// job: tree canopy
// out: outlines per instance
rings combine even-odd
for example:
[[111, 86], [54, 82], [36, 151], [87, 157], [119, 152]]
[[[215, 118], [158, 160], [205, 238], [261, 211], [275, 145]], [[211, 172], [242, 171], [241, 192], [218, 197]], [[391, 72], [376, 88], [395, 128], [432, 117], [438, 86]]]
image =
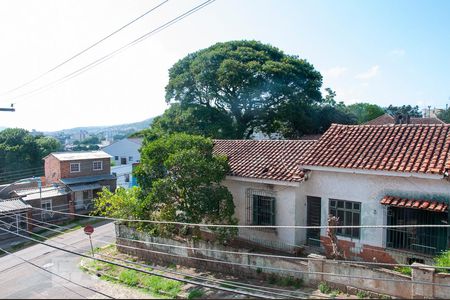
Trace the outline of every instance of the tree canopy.
[[[96, 203], [97, 213], [113, 216], [120, 216], [124, 213], [128, 214], [127, 218], [194, 223], [212, 223], [235, 224], [232, 196], [226, 187], [221, 184], [229, 169], [226, 157], [213, 155], [213, 141], [207, 138], [183, 133], [178, 133], [146, 141], [141, 149], [141, 161], [135, 173], [140, 189], [129, 192], [120, 191], [117, 197], [123, 197], [119, 200], [112, 194], [105, 191]], [[163, 236], [180, 235], [191, 235], [198, 234], [198, 228], [186, 228], [179, 226], [146, 224], [146, 229]], [[234, 229], [221, 228], [223, 229], [213, 229], [223, 238], [230, 237], [236, 233]]]
[[446, 123], [450, 123], [450, 108], [448, 108], [444, 110], [437, 115], [439, 119], [440, 119]]
[[408, 105], [398, 106], [389, 105], [389, 106], [385, 108], [385, 112], [388, 113], [393, 116], [400, 114], [404, 115], [406, 114], [412, 117], [422, 117], [422, 113], [417, 105], [415, 106]]
[[381, 107], [375, 104], [366, 103], [360, 102], [362, 103], [355, 103], [348, 106], [347, 107], [347, 111], [355, 116], [358, 124], [362, 124], [369, 121], [374, 119], [384, 114], [386, 112]]
[[[322, 77], [310, 63], [293, 55], [287, 55], [275, 47], [255, 41], [232, 41], [224, 43], [218, 43], [210, 47], [188, 55], [176, 63], [169, 71], [169, 82], [166, 88], [166, 102], [171, 103], [180, 103], [183, 110], [186, 105], [198, 105], [219, 112], [231, 120], [234, 132], [231, 136], [239, 138], [250, 138], [255, 131], [275, 128], [267, 122], [273, 123], [283, 119], [288, 107], [295, 106], [307, 107], [322, 102], [320, 90], [322, 83]], [[301, 127], [301, 123], [294, 124]], [[302, 131], [300, 127], [296, 131]]]
[[21, 178], [42, 175], [42, 171], [43, 163], [42, 158], [52, 152], [60, 150], [61, 146], [58, 140], [51, 137], [37, 136], [31, 135], [27, 130], [18, 128], [9, 128], [0, 132], [0, 182], [11, 182]]

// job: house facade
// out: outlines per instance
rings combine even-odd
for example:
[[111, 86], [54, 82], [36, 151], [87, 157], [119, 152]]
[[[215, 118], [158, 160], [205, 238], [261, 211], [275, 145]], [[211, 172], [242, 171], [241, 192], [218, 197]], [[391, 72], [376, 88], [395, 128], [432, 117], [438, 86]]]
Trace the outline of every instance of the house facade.
[[117, 186], [125, 188], [129, 188], [134, 185], [131, 183], [133, 182], [132, 165], [140, 162], [140, 154], [139, 150], [141, 147], [143, 139], [141, 138], [127, 138], [116, 142], [110, 145], [103, 148], [103, 150], [110, 155], [113, 162], [114, 162], [114, 166], [111, 167], [111, 173], [117, 177]]
[[89, 211], [92, 207], [92, 199], [105, 187], [112, 191], [116, 189], [116, 177], [111, 174], [111, 170], [110, 155], [102, 151], [88, 151], [86, 152], [70, 152], [52, 153], [44, 158], [45, 164], [45, 174], [46, 184], [61, 184], [69, 191], [68, 196], [69, 210], [80, 213]]
[[299, 164], [301, 156], [311, 147], [315, 144], [315, 140], [215, 140], [214, 153], [227, 156], [231, 171], [223, 183], [229, 189], [233, 196], [236, 216], [240, 225], [254, 225], [263, 226], [259, 228], [239, 228], [239, 237], [269, 248], [292, 252], [303, 243], [301, 230], [289, 228], [264, 228], [264, 226], [277, 225], [300, 225], [305, 217], [305, 203], [301, 191], [304, 187], [306, 175], [301, 169]]
[[[448, 206], [450, 195], [450, 183], [448, 175], [450, 167], [450, 124], [368, 125], [364, 126], [335, 124], [317, 141], [215, 141], [215, 153], [228, 155], [231, 171], [224, 183], [233, 195], [236, 208], [236, 215], [240, 224], [257, 225], [297, 225], [301, 228], [254, 229], [240, 229], [239, 236], [273, 248], [292, 251], [296, 247], [303, 247], [312, 252], [320, 251], [331, 252], [331, 245], [326, 229], [306, 228], [312, 226], [326, 226], [330, 215], [339, 217], [339, 225], [356, 227], [337, 229], [338, 246], [346, 259], [407, 263], [414, 261], [430, 262], [433, 256], [449, 247], [449, 230], [444, 227], [419, 227], [415, 225], [449, 225]], [[407, 225], [408, 227], [386, 227], [386, 225]]]
[[[340, 245], [346, 257], [374, 261], [410, 263], [412, 261], [428, 261], [434, 256], [449, 247], [449, 230], [445, 228], [432, 228], [416, 227], [416, 225], [444, 225], [449, 223], [448, 206], [450, 198], [450, 184], [448, 173], [450, 166], [450, 125], [446, 124], [371, 125], [357, 126], [334, 124], [301, 160], [302, 168], [310, 171], [309, 179], [303, 191], [303, 196], [307, 202], [306, 210], [309, 217], [317, 217], [322, 225], [326, 225], [328, 216], [333, 215], [339, 217], [340, 225], [355, 226], [380, 226], [376, 228], [349, 228], [336, 230]], [[307, 244], [318, 245], [317, 240], [324, 249], [330, 251], [330, 242], [324, 228], [320, 232], [312, 230], [306, 232]], [[410, 225], [404, 228], [386, 228], [385, 225]], [[318, 225], [314, 222], [306, 225]]]

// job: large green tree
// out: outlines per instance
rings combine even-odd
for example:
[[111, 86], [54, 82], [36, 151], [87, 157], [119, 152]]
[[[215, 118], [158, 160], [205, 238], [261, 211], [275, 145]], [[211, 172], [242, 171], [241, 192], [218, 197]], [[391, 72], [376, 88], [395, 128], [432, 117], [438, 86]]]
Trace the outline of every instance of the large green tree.
[[43, 163], [42, 158], [51, 152], [59, 150], [61, 146], [58, 140], [50, 137], [36, 136], [31, 135], [27, 130], [18, 128], [9, 128], [0, 132], [0, 182], [11, 182], [21, 178], [42, 175], [42, 171]]
[[[169, 82], [166, 88], [166, 102], [171, 103], [176, 102], [181, 103], [182, 107], [186, 105], [199, 105], [208, 109], [212, 108], [228, 116], [231, 121], [234, 133], [230, 136], [240, 138], [250, 138], [255, 131], [260, 130], [265, 131], [276, 128], [267, 122], [277, 122], [284, 118], [283, 113], [287, 111], [286, 107], [307, 108], [322, 101], [320, 90], [322, 83], [322, 76], [305, 60], [292, 55], [287, 55], [275, 47], [255, 41], [232, 41], [224, 43], [218, 43], [210, 47], [188, 55], [176, 63], [169, 71]], [[303, 126], [309, 126], [299, 122], [294, 122], [295, 130], [300, 131]]]
[[174, 103], [165, 111], [163, 115], [155, 118], [151, 126], [151, 133], [158, 137], [163, 135], [182, 132], [190, 134], [199, 135], [214, 138], [233, 138], [235, 133], [232, 125], [232, 121], [230, 116], [222, 111], [214, 107], [208, 107], [196, 104], [190, 104], [182, 105], [179, 103]]
[[355, 103], [348, 106], [347, 107], [347, 111], [355, 116], [358, 124], [362, 124], [369, 121], [374, 119], [384, 114], [386, 112], [381, 107], [375, 104], [366, 103], [360, 102], [362, 103]]
[[[231, 194], [226, 187], [221, 184], [229, 169], [226, 157], [213, 155], [213, 140], [199, 136], [177, 133], [145, 142], [141, 150], [141, 162], [136, 172], [137, 179], [142, 191], [141, 197], [146, 206], [143, 210], [147, 215], [141, 217], [153, 220], [158, 220], [194, 223], [212, 223], [235, 224], [237, 220], [233, 219], [234, 207]], [[185, 228], [178, 226], [161, 225], [151, 227], [160, 235], [177, 235], [194, 234], [193, 228]], [[229, 236], [236, 231], [222, 228], [219, 232], [222, 237]]]

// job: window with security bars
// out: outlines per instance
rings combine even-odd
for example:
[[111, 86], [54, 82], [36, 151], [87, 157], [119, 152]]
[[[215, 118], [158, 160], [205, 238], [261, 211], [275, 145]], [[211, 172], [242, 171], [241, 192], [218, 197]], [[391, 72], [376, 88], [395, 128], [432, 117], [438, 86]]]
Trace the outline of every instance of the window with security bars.
[[258, 195], [253, 195], [253, 225], [275, 225], [275, 199], [274, 197]]
[[[360, 226], [361, 202], [348, 201], [344, 200], [330, 199], [329, 202], [329, 212], [330, 214], [339, 218], [339, 226]], [[338, 228], [336, 231], [337, 235], [359, 239], [360, 237], [360, 228]]]

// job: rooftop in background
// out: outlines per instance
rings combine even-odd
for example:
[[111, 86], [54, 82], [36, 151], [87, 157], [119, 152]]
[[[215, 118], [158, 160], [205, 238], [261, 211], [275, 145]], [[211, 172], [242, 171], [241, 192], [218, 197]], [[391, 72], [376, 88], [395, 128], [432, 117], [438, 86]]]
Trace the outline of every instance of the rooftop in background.
[[231, 171], [229, 175], [234, 176], [261, 179], [288, 181], [303, 181], [304, 174], [299, 165], [300, 157], [318, 141], [312, 140], [214, 140], [214, 153], [227, 155]]
[[[380, 116], [363, 124], [364, 125], [381, 125], [396, 124], [396, 122], [395, 117], [392, 116], [388, 114], [384, 114]], [[426, 117], [422, 118], [414, 117], [410, 117], [409, 122], [409, 124], [444, 124], [446, 123], [436, 117]]]
[[415, 124], [393, 125], [345, 125], [333, 124], [320, 139], [303, 158], [301, 163], [304, 167], [313, 166], [354, 169], [416, 173], [423, 173], [444, 175], [445, 171], [450, 169], [450, 124]]
[[22, 198], [22, 200], [27, 201], [34, 200], [42, 198], [48, 198], [65, 195], [70, 193], [69, 192], [65, 187], [57, 187], [52, 186], [48, 187], [43, 187], [41, 191], [39, 188], [27, 189], [15, 190], [14, 193], [18, 195], [18, 196]]
[[0, 213], [15, 212], [22, 210], [25, 210], [31, 208], [31, 205], [27, 204], [21, 200], [19, 199], [0, 199]]
[[103, 151], [85, 151], [81, 152], [57, 152], [51, 153], [47, 156], [44, 159], [51, 155], [52, 155], [58, 159], [58, 160], [63, 161], [81, 160], [96, 159], [111, 158], [111, 156], [105, 152]]

